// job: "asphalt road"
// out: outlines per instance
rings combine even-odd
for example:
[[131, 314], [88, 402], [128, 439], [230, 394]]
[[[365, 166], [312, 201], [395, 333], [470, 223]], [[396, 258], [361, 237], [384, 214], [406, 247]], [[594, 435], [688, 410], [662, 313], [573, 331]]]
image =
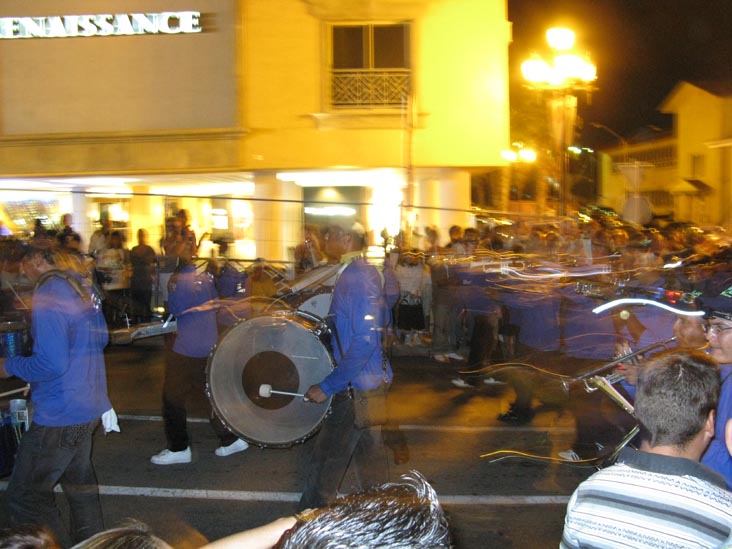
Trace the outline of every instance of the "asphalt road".
[[[566, 504], [574, 488], [595, 469], [521, 459], [506, 459], [494, 462], [480, 455], [507, 448], [548, 456], [571, 446], [575, 433], [575, 421], [561, 397], [537, 401], [537, 415], [528, 426], [508, 426], [496, 420], [497, 414], [507, 409], [514, 396], [510, 387], [483, 385], [475, 389], [458, 389], [449, 382], [456, 369], [425, 356], [395, 356], [394, 411], [411, 448], [409, 463], [389, 466], [392, 481], [408, 470], [418, 470], [433, 484], [449, 516], [456, 548], [539, 548], [559, 546]], [[216, 439], [205, 418], [205, 399], [203, 395], [191, 405], [193, 464], [163, 467], [151, 465], [149, 458], [165, 446], [160, 410], [163, 367], [162, 338], [140, 340], [129, 346], [108, 348], [106, 354], [111, 399], [120, 417], [121, 433], [96, 434], [94, 460], [100, 483], [105, 521], [111, 527], [130, 517], [147, 522], [155, 532], [176, 548], [196, 548], [211, 540], [293, 513], [304, 481], [305, 464], [312, 441], [282, 449], [252, 447], [244, 452], [224, 458], [215, 456]], [[350, 471], [341, 490], [355, 489], [356, 478]], [[6, 478], [0, 481], [0, 500], [5, 498]], [[4, 514], [0, 516], [0, 526], [6, 521]], [[582, 413], [596, 413], [591, 408]]]

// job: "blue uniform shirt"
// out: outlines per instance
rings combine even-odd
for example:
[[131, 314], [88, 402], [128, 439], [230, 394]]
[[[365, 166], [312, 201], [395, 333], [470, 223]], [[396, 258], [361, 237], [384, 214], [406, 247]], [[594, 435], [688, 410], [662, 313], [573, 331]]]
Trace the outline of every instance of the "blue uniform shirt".
[[383, 353], [382, 344], [382, 333], [385, 322], [386, 305], [383, 294], [381, 278], [377, 269], [362, 258], [356, 258], [345, 268], [335, 285], [329, 315], [337, 331], [340, 347], [333, 337], [334, 356], [337, 366], [319, 385], [325, 394], [329, 396], [345, 389], [350, 385], [357, 389], [370, 389], [378, 387], [384, 377], [391, 383], [392, 373], [390, 364], [386, 361], [386, 372], [383, 371], [382, 362]]
[[81, 277], [71, 274], [81, 283], [83, 288], [92, 299], [82, 299], [67, 281], [59, 277], [51, 277], [35, 290], [33, 297], [32, 318], [33, 354], [28, 357], [17, 356], [6, 360], [6, 372], [29, 382], [31, 387], [31, 398], [34, 405], [33, 423], [50, 427], [60, 427], [87, 423], [98, 418], [112, 407], [108, 397], [105, 365], [103, 351], [108, 342], [108, 329], [102, 313], [100, 300]]
[[715, 426], [715, 436], [706, 451], [702, 457], [701, 462], [721, 474], [725, 479], [728, 489], [732, 489], [732, 458], [727, 449], [725, 442], [725, 428], [727, 420], [732, 417], [732, 365], [723, 365], [721, 368], [721, 374], [722, 384], [719, 401], [716, 413]]
[[[177, 335], [173, 347], [173, 351], [184, 356], [196, 358], [202, 358], [207, 357], [217, 341], [218, 336], [216, 320], [216, 310], [213, 305], [218, 296], [215, 287], [212, 276], [208, 273], [197, 274], [195, 265], [186, 265], [170, 280], [168, 302], [170, 312], [177, 318]], [[206, 304], [212, 307], [200, 307]]]

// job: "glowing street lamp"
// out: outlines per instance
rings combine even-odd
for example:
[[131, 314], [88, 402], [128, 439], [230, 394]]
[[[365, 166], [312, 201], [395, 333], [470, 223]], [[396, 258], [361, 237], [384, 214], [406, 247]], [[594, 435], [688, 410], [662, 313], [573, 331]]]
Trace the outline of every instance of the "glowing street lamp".
[[591, 85], [597, 78], [596, 67], [585, 55], [584, 57], [570, 51], [574, 45], [575, 37], [574, 32], [565, 28], [552, 28], [547, 31], [546, 35], [547, 41], [554, 54], [551, 63], [535, 54], [521, 65], [522, 74], [532, 87], [540, 89], [552, 89], [565, 90], [568, 88], [592, 91]]
[[551, 28], [546, 33], [546, 39], [553, 53], [552, 61], [547, 61], [535, 54], [521, 65], [522, 74], [530, 88], [551, 93], [548, 104], [552, 121], [555, 144], [561, 154], [560, 215], [566, 215], [567, 172], [568, 166], [567, 146], [573, 139], [574, 122], [576, 117], [577, 99], [573, 93], [578, 90], [585, 91], [589, 94], [594, 88], [593, 84], [597, 77], [596, 67], [587, 57], [571, 52], [575, 42], [575, 33], [567, 28]]
[[509, 162], [534, 162], [536, 159], [536, 152], [532, 149], [527, 149], [521, 148], [517, 150], [509, 149], [501, 151], [501, 155], [503, 159]]

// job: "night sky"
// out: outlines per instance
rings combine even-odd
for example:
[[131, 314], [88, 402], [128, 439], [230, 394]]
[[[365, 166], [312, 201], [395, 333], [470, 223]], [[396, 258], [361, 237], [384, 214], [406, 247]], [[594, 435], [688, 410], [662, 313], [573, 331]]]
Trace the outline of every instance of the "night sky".
[[509, 49], [511, 87], [522, 86], [520, 64], [535, 51], [546, 57], [545, 29], [555, 26], [568, 26], [577, 33], [577, 49], [586, 51], [598, 68], [597, 92], [593, 92], [589, 106], [583, 93], [579, 95], [579, 115], [585, 122], [581, 135], [582, 144], [597, 147], [616, 144], [617, 140], [607, 132], [590, 126], [591, 121], [604, 124], [627, 138], [650, 126], [671, 128], [671, 118], [658, 112], [658, 107], [679, 81], [732, 80], [732, 0], [508, 0], [508, 18], [513, 24], [513, 42]]

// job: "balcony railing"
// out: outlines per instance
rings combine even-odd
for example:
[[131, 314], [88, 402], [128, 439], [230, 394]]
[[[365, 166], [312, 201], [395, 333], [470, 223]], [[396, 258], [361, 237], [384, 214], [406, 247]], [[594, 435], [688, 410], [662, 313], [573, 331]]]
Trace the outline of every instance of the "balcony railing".
[[411, 87], [411, 71], [407, 69], [369, 70], [333, 70], [332, 77], [331, 100], [332, 108], [406, 108], [407, 100]]

